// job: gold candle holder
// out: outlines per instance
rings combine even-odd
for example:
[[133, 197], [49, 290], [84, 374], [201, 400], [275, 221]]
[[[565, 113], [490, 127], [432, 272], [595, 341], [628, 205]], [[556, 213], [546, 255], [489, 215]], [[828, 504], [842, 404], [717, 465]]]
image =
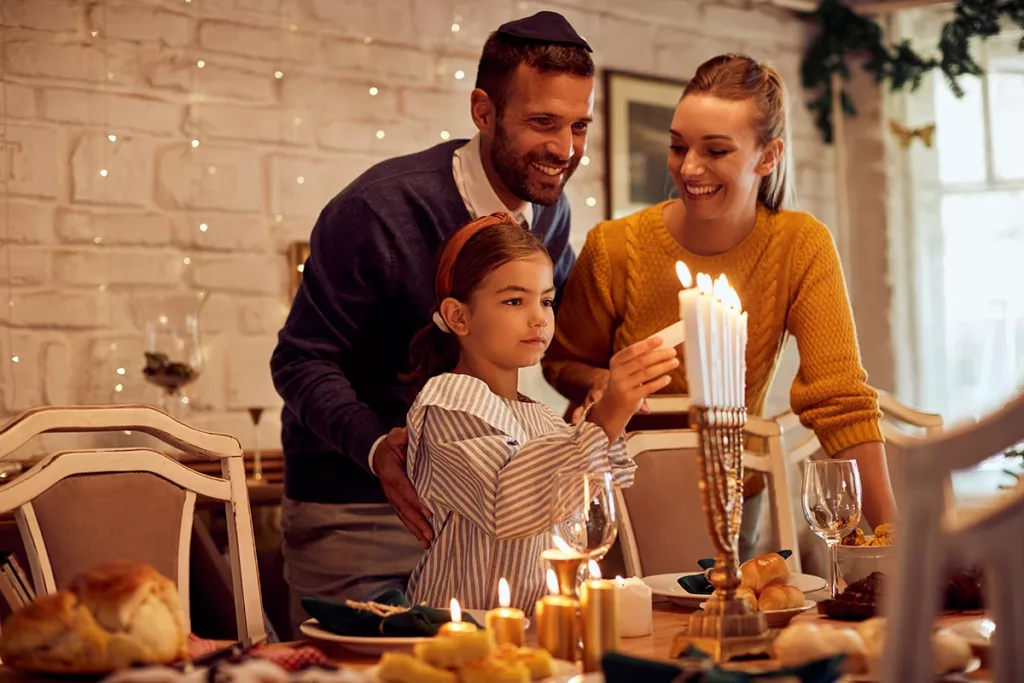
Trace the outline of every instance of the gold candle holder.
[[499, 582], [499, 608], [488, 611], [486, 615], [486, 630], [490, 634], [495, 646], [510, 644], [521, 648], [525, 642], [525, 632], [526, 624], [525, 615], [522, 610], [510, 607], [510, 590], [507, 580], [502, 577]]
[[[580, 568], [586, 560], [587, 556], [567, 548], [561, 548], [549, 549], [542, 552], [542, 559], [549, 563], [556, 577], [557, 583], [557, 592], [564, 596], [576, 598], [577, 593], [577, 586]], [[564, 545], [563, 541], [555, 536], [555, 545]]]
[[770, 654], [771, 640], [764, 614], [750, 610], [745, 602], [736, 598], [735, 590], [740, 584], [738, 545], [743, 500], [742, 429], [746, 421], [746, 410], [742, 408], [710, 408], [693, 405], [690, 409], [690, 424], [698, 433], [698, 457], [701, 499], [710, 536], [717, 550], [715, 565], [709, 573], [709, 579], [715, 589], [703, 610], [690, 615], [687, 630], [674, 637], [670, 657], [679, 658], [692, 644], [706, 653], [717, 663], [738, 657]]
[[559, 594], [559, 587], [553, 570], [549, 569], [547, 573], [547, 583], [552, 594], [541, 598], [536, 604], [535, 612], [538, 634], [538, 645], [556, 658], [572, 662], [577, 660], [579, 644], [578, 613], [579, 603], [572, 597]]
[[461, 618], [461, 609], [457, 600], [452, 598], [450, 604], [450, 609], [451, 621], [441, 625], [438, 630], [438, 635], [452, 635], [464, 633], [472, 633], [478, 631], [478, 627], [474, 624], [470, 622], [463, 622]]
[[620, 627], [619, 588], [614, 581], [601, 580], [597, 563], [591, 560], [589, 564], [591, 578], [584, 581], [580, 590], [580, 604], [582, 629], [582, 651], [583, 669], [585, 673], [602, 671], [602, 659], [605, 653], [618, 650], [620, 646]]

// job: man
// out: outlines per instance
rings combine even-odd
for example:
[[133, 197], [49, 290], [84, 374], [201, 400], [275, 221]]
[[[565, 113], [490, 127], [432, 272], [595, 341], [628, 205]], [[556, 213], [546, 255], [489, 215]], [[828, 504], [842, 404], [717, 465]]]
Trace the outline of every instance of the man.
[[285, 497], [283, 501], [283, 549], [294, 630], [306, 616], [300, 602], [302, 596], [368, 600], [391, 588], [402, 589], [433, 534], [405, 472], [405, 418], [415, 392], [396, 377], [407, 368], [407, 350], [414, 333], [430, 321], [436, 255], [445, 238], [475, 217], [506, 210], [543, 239], [555, 265], [555, 284], [560, 290], [576, 258], [569, 247], [569, 205], [561, 191], [582, 157], [593, 110], [594, 69], [589, 46], [560, 14], [542, 12], [501, 26], [485, 43], [471, 100], [471, 114], [479, 133], [471, 140], [454, 141], [374, 165], [327, 204], [314, 227], [303, 279], [271, 360], [273, 381], [284, 402], [282, 431], [285, 465]]

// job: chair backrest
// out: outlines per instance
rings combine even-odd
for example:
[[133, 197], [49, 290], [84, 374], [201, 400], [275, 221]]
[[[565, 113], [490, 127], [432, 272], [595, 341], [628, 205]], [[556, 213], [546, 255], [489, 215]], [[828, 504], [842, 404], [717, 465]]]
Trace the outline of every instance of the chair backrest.
[[0, 428], [0, 460], [39, 433], [130, 431], [143, 432], [194, 456], [221, 462], [221, 477], [200, 474], [166, 454], [147, 448], [61, 451], [45, 457], [14, 480], [0, 488], [0, 511], [14, 511], [26, 548], [37, 593], [58, 591], [77, 571], [106, 560], [124, 558], [147, 562], [176, 583], [188, 619], [190, 545], [196, 494], [225, 502], [229, 550], [238, 636], [246, 645], [266, 640], [251, 514], [241, 447], [234, 437], [196, 430], [149, 406], [99, 406], [95, 407], [48, 407], [31, 410]]
[[[699, 492], [700, 477], [697, 462], [698, 435], [692, 430], [669, 430], [639, 431], [627, 434], [627, 450], [638, 465], [633, 486], [619, 492], [620, 537], [627, 573], [639, 576], [692, 570], [698, 559], [713, 556], [715, 551], [709, 537]], [[771, 493], [770, 499], [772, 522], [778, 534], [781, 545], [794, 551], [789, 561], [792, 571], [800, 572], [799, 551], [784, 454], [781, 447], [781, 428], [773, 421], [750, 417], [744, 433], [767, 441], [767, 453], [744, 452], [744, 468], [769, 474]]]
[[907, 503], [901, 511], [902, 518], [896, 575], [886, 593], [886, 611], [889, 616], [883, 681], [889, 682], [922, 683], [933, 680], [931, 626], [939, 610], [947, 561], [955, 557], [958, 564], [975, 563], [985, 568], [985, 601], [996, 625], [992, 663], [996, 683], [1020, 682], [1024, 675], [1024, 592], [1019, 590], [1019, 578], [1024, 572], [1024, 548], [1019, 541], [1024, 533], [1024, 482], [995, 498], [989, 507], [962, 511], [956, 516], [946, 509], [945, 484], [952, 472], [972, 467], [1024, 440], [1024, 393], [997, 412], [978, 423], [955, 428], [907, 446], [902, 463], [905, 479], [915, 484], [907, 489]]

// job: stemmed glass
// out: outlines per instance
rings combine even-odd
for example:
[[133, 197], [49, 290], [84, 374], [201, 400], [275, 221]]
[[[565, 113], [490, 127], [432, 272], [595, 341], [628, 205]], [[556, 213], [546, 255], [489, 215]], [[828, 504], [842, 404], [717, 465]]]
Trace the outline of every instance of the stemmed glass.
[[806, 461], [802, 489], [802, 508], [805, 517], [814, 532], [825, 540], [829, 553], [831, 598], [836, 599], [838, 592], [838, 560], [837, 547], [843, 536], [858, 525], [861, 516], [862, 500], [861, 484], [857, 464], [854, 460], [829, 460]]
[[616, 540], [618, 527], [617, 511], [615, 501], [615, 484], [610, 472], [575, 472], [557, 472], [554, 477], [551, 516], [552, 533], [574, 550], [586, 555], [594, 561], [601, 561]]
[[145, 362], [142, 372], [147, 381], [162, 389], [161, 400], [161, 409], [175, 417], [179, 416], [181, 407], [188, 404], [189, 398], [181, 394], [181, 390], [198, 378], [202, 368], [203, 360], [199, 329], [199, 315], [204, 299], [203, 295], [183, 294], [163, 297], [150, 313], [145, 324], [146, 343]]

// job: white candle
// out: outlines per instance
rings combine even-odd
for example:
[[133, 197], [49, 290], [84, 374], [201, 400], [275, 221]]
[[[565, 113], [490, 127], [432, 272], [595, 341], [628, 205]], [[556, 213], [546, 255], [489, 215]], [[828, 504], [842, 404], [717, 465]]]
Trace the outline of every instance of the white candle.
[[685, 312], [688, 305], [698, 294], [697, 290], [693, 288], [693, 279], [689, 270], [684, 262], [676, 261], [676, 274], [682, 286], [679, 296], [680, 320], [652, 335], [661, 338], [665, 348], [673, 348], [684, 343], [686, 338], [685, 323]]
[[722, 273], [715, 283], [715, 293], [718, 300], [718, 307], [722, 330], [721, 344], [722, 390], [720, 405], [730, 408], [733, 404], [732, 386], [733, 382], [733, 328], [729, 308], [729, 298], [730, 290], [726, 276]]
[[650, 635], [653, 631], [653, 617], [652, 594], [651, 588], [640, 579], [636, 577], [625, 579], [617, 577], [616, 582], [619, 588], [618, 594], [619, 600], [620, 636], [625, 637], [640, 637]]
[[741, 398], [743, 407], [747, 398], [745, 397], [746, 387], [746, 351], [748, 335], [747, 322], [748, 324], [748, 315], [745, 311], [740, 314], [740, 364]]
[[728, 286], [724, 280], [724, 276], [720, 275], [713, 287], [711, 336], [710, 341], [711, 366], [713, 390], [711, 394], [713, 405], [720, 407], [726, 405], [725, 391], [727, 384], [726, 370], [727, 366], [727, 348], [726, 323], [725, 308], [722, 302]]
[[710, 322], [710, 277], [699, 272], [696, 279], [698, 295], [687, 299], [685, 312], [683, 311], [687, 342], [684, 350], [688, 389], [692, 405], [705, 407], [709, 405], [707, 392], [710, 384], [706, 358], [707, 334]]

